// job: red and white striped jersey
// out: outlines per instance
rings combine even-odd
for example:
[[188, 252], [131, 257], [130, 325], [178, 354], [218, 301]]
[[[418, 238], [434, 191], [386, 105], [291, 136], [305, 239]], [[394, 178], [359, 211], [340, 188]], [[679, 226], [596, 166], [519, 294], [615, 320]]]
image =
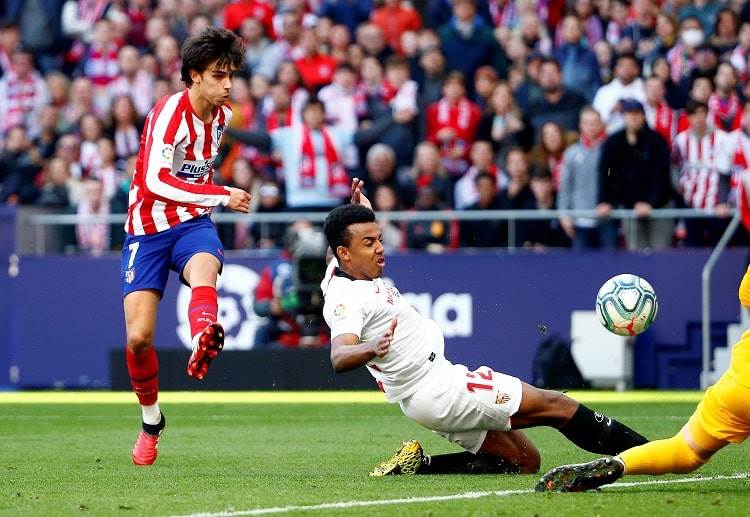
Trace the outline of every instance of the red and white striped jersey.
[[153, 234], [169, 229], [184, 221], [210, 213], [210, 208], [219, 204], [227, 205], [229, 198], [229, 188], [213, 184], [214, 162], [218, 153], [222, 134], [230, 121], [232, 113], [228, 104], [214, 109], [213, 121], [207, 125], [200, 119], [191, 106], [187, 90], [162, 98], [155, 106], [147, 118], [141, 138], [140, 147], [129, 195], [129, 208], [124, 230], [133, 235]]
[[679, 182], [684, 201], [688, 207], [699, 209], [712, 209], [719, 203], [719, 190], [720, 174], [730, 174], [735, 149], [732, 143], [737, 141], [727, 133], [717, 129], [709, 132], [702, 137], [698, 137], [692, 130], [688, 129], [680, 133], [675, 137], [672, 150], [672, 160], [679, 172]]

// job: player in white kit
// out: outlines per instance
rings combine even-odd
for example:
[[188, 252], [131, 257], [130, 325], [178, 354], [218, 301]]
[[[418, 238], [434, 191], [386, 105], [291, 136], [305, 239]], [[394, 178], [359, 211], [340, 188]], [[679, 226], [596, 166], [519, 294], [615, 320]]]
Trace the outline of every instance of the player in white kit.
[[386, 262], [381, 234], [368, 199], [360, 193], [363, 183], [355, 179], [352, 186], [352, 203], [332, 209], [325, 221], [324, 230], [333, 255], [321, 285], [325, 298], [323, 315], [331, 330], [331, 361], [336, 373], [366, 366], [390, 402], [398, 402], [406, 416], [464, 448], [466, 452], [424, 457], [420, 445], [414, 441], [405, 442], [393, 457], [376, 468], [372, 475], [407, 473], [535, 473], [540, 467], [539, 451], [520, 429], [541, 425], [554, 427], [575, 444], [590, 452], [619, 451], [649, 441], [620, 422], [597, 413], [560, 392], [540, 389], [485, 366], [472, 371], [463, 365], [452, 363], [445, 358], [443, 333], [434, 321], [420, 315], [401, 295], [396, 287], [381, 279]]

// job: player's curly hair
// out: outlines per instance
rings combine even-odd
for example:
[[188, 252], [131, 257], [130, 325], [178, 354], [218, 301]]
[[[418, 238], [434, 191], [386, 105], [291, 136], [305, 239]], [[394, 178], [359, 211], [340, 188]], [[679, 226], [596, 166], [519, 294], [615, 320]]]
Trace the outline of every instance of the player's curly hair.
[[245, 47], [240, 38], [232, 31], [217, 26], [208, 26], [200, 34], [189, 37], [182, 46], [181, 53], [182, 64], [181, 69], [181, 78], [188, 88], [192, 86], [193, 82], [190, 76], [190, 71], [195, 70], [201, 73], [206, 70], [209, 65], [218, 60], [217, 66], [235, 71], [242, 69], [245, 63]]
[[371, 209], [359, 204], [346, 204], [333, 209], [327, 216], [324, 222], [323, 229], [330, 248], [338, 260], [337, 248], [341, 246], [349, 247], [352, 236], [349, 230], [349, 226], [353, 224], [375, 222], [375, 214]]

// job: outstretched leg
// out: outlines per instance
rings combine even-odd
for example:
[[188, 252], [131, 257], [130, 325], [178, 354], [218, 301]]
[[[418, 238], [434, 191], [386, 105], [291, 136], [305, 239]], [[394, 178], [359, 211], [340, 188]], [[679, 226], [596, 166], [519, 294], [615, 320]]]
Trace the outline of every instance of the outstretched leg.
[[647, 439], [635, 431], [614, 419], [593, 411], [584, 405], [562, 393], [550, 390], [545, 390], [523, 383], [522, 400], [519, 410], [511, 419], [512, 429], [520, 429], [537, 426], [550, 426], [559, 430], [566, 438], [583, 449], [595, 453], [613, 455], [633, 447], [647, 443]]

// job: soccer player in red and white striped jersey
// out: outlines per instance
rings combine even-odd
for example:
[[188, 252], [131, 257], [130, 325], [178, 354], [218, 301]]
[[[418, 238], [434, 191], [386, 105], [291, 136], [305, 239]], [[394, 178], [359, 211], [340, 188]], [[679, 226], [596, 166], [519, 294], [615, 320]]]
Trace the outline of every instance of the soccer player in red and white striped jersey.
[[187, 373], [197, 379], [203, 378], [211, 361], [223, 347], [224, 330], [217, 321], [218, 305], [216, 282], [223, 265], [223, 249], [215, 226], [210, 217], [211, 208], [220, 204], [244, 214], [249, 211], [250, 194], [242, 190], [213, 184], [214, 165], [223, 131], [229, 125], [231, 110], [227, 104], [235, 73], [244, 64], [244, 46], [235, 34], [223, 28], [208, 27], [201, 33], [188, 39], [183, 46], [181, 74], [186, 86], [185, 91], [162, 98], [147, 117], [131, 186], [121, 269], [127, 339], [126, 359], [131, 382], [142, 409], [143, 420], [142, 429], [132, 453], [135, 465], [150, 465], [156, 460], [158, 439], [166, 423], [158, 405], [158, 363], [153, 344], [158, 304], [166, 285], [170, 269], [179, 273], [180, 281], [191, 288], [188, 316], [194, 348], [188, 364]]

